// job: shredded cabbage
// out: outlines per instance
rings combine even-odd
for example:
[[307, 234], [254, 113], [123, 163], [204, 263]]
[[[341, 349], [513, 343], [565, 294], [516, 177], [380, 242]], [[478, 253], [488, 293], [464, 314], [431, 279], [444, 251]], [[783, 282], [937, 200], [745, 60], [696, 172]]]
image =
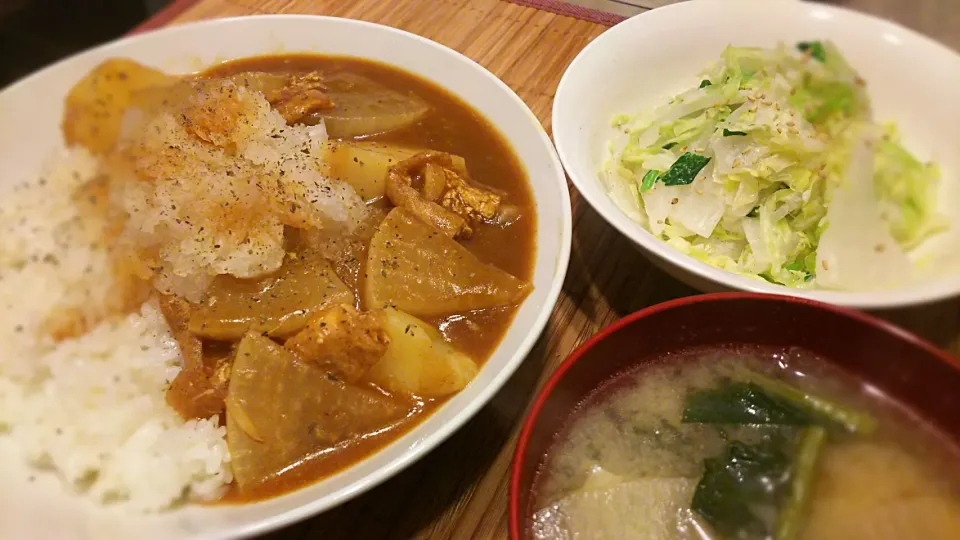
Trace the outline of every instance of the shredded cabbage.
[[620, 114], [612, 121], [619, 134], [610, 144], [604, 174], [610, 196], [629, 217], [645, 225], [654, 235], [685, 254], [734, 273], [796, 288], [821, 287], [846, 290], [895, 286], [913, 268], [905, 253], [947, 226], [935, 208], [940, 174], [936, 165], [922, 163], [901, 145], [895, 126], [874, 123], [864, 83], [831, 42], [811, 42], [796, 49], [781, 45], [773, 49], [728, 47], [699, 84], [652, 111], [635, 115]]

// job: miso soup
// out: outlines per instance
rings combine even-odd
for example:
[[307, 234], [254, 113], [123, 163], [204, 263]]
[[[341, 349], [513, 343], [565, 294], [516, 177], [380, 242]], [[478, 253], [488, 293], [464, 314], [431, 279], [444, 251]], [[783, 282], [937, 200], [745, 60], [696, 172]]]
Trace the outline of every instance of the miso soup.
[[532, 536], [537, 539], [633, 539], [856, 540], [960, 539], [960, 482], [957, 475], [956, 452], [903, 408], [812, 354], [800, 349], [747, 348], [743, 349], [697, 349], [671, 355], [618, 376], [591, 394], [570, 417], [549, 451], [534, 483]]

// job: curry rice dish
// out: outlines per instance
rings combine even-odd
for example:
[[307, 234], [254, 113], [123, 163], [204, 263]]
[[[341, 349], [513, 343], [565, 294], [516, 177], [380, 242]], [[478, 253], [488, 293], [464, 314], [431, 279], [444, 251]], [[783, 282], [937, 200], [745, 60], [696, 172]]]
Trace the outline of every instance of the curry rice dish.
[[496, 130], [467, 105], [434, 85], [388, 66], [349, 58], [294, 55], [235, 60], [196, 75], [172, 76], [123, 58], [104, 61], [75, 85], [66, 98], [62, 129], [67, 146], [35, 181], [11, 188], [0, 207], [0, 330], [8, 351], [0, 366], [0, 436], [17, 445], [28, 465], [56, 473], [72, 488], [97, 502], [153, 512], [191, 501], [247, 502], [292, 490], [347, 467], [395, 439], [468, 384], [497, 345], [529, 290], [535, 247], [536, 211], [522, 167]]

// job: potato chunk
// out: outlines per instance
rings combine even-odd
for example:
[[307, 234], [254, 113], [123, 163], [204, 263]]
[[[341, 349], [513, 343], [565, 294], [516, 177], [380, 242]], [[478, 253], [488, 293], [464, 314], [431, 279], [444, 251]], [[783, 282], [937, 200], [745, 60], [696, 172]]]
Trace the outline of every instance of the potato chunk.
[[266, 337], [250, 333], [240, 342], [232, 370], [226, 402], [227, 420], [227, 439], [234, 476], [240, 489], [247, 489], [275, 477], [289, 467], [309, 458], [319, 452], [405, 418], [408, 409], [402, 403], [377, 392], [348, 384], [330, 377], [326, 371], [301, 361], [291, 352]]
[[[325, 146], [321, 171], [325, 176], [343, 181], [353, 186], [361, 197], [367, 201], [382, 197], [385, 192], [385, 179], [389, 168], [397, 163], [424, 151], [420, 149], [394, 145], [373, 141], [362, 141], [348, 142], [328, 141]], [[455, 169], [466, 171], [466, 164], [462, 157], [452, 156]]]
[[426, 317], [514, 304], [523, 300], [532, 288], [529, 284], [491, 265], [481, 262], [463, 246], [419, 220], [406, 210], [396, 207], [381, 224], [371, 241], [367, 262], [364, 299], [368, 308], [393, 306], [412, 315]]
[[428, 398], [445, 396], [461, 390], [476, 376], [478, 369], [474, 361], [445, 341], [439, 331], [421, 320], [395, 309], [389, 308], [383, 311], [383, 323], [390, 342], [382, 358], [367, 374], [367, 379], [388, 391]]
[[191, 332], [207, 338], [221, 340], [237, 340], [248, 331], [265, 332], [274, 337], [288, 337], [305, 326], [312, 315], [325, 307], [341, 303], [354, 304], [355, 296], [337, 276], [326, 261], [318, 257], [305, 257], [285, 262], [279, 272], [263, 279], [253, 280], [243, 280], [224, 275], [218, 276], [213, 282], [203, 303], [196, 308], [190, 318], [189, 327]]
[[356, 382], [382, 357], [390, 341], [382, 327], [381, 320], [376, 314], [360, 312], [350, 305], [339, 304], [322, 310], [312, 317], [306, 327], [285, 342], [285, 347], [297, 354], [300, 358], [330, 371], [347, 382]]
[[176, 78], [128, 59], [114, 58], [101, 63], [72, 87], [66, 98], [62, 128], [68, 145], [81, 145], [95, 153], [104, 153], [114, 146], [119, 135], [124, 115], [133, 102], [137, 93], [145, 89], [172, 83]]

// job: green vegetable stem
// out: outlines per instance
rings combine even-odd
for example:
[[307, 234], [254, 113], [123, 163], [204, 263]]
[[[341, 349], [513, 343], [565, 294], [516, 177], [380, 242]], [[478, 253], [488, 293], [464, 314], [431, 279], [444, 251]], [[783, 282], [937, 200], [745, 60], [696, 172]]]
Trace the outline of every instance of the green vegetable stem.
[[649, 170], [643, 177], [641, 183], [640, 191], [645, 192], [651, 189], [654, 185], [659, 176], [660, 172], [655, 170]]
[[868, 413], [816, 396], [806, 393], [799, 389], [780, 381], [765, 376], [755, 372], [748, 372], [748, 378], [754, 383], [772, 396], [778, 397], [815, 416], [839, 425], [850, 433], [864, 435], [870, 434], [876, 430], [878, 423], [876, 419]]
[[812, 426], [803, 429], [800, 434], [796, 452], [791, 469], [791, 480], [788, 495], [779, 512], [775, 540], [794, 540], [798, 538], [804, 524], [812, 494], [817, 462], [826, 438], [826, 430], [818, 426]]

